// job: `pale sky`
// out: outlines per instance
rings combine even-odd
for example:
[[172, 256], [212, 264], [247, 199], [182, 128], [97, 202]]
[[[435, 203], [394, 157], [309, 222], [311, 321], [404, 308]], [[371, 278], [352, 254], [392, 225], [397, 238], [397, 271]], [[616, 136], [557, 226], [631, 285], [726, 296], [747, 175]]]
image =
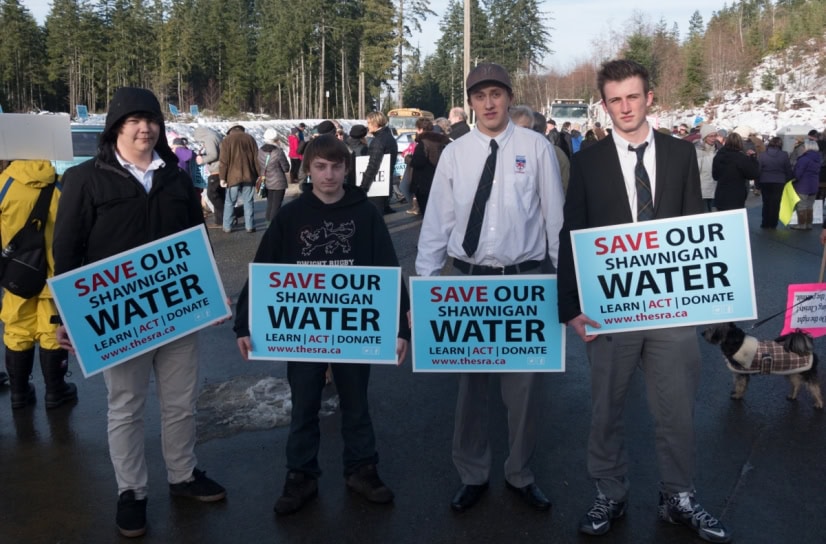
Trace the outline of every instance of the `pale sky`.
[[[695, 10], [699, 11], [706, 25], [714, 12], [718, 10], [726, 3], [719, 0], [694, 0], [690, 2], [677, 2], [673, 0], [636, 0], [630, 3], [619, 0], [544, 0], [542, 4], [545, 12], [554, 19], [547, 23], [554, 29], [550, 31], [552, 39], [551, 47], [556, 53], [545, 60], [548, 68], [570, 68], [577, 60], [585, 60], [591, 57], [592, 42], [601, 36], [605, 39], [609, 37], [612, 31], [624, 34], [637, 9], [652, 25], [658, 23], [661, 18], [665, 18], [669, 31], [675, 21], [678, 25], [681, 38], [686, 38], [689, 19]], [[424, 31], [412, 40], [414, 44], [418, 44], [425, 56], [435, 50], [435, 42], [440, 36], [439, 25], [448, 5], [448, 0], [430, 0], [430, 7], [438, 16], [427, 19], [422, 25]], [[22, 0], [22, 5], [26, 6], [38, 22], [42, 24], [50, 8], [51, 0]]]

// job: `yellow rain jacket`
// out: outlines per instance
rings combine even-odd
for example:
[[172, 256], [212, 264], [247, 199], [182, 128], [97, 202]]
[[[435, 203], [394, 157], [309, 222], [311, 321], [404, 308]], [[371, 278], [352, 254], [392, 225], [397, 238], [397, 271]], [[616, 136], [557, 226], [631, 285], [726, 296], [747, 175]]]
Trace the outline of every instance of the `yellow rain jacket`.
[[[55, 169], [49, 161], [41, 160], [16, 160], [0, 174], [0, 247], [6, 247], [10, 241], [27, 220], [43, 187], [56, 182]], [[4, 342], [7, 347], [16, 351], [24, 351], [32, 348], [37, 341], [45, 349], [53, 350], [59, 348], [55, 338], [56, 325], [50, 323], [51, 317], [57, 314], [48, 285], [38, 295], [30, 299], [25, 299], [4, 291], [0, 313], [0, 319], [4, 324]], [[54, 272], [54, 262], [51, 250], [54, 236], [54, 225], [60, 193], [59, 185], [53, 193], [45, 230], [46, 245], [49, 250], [47, 254], [48, 276], [52, 276]]]

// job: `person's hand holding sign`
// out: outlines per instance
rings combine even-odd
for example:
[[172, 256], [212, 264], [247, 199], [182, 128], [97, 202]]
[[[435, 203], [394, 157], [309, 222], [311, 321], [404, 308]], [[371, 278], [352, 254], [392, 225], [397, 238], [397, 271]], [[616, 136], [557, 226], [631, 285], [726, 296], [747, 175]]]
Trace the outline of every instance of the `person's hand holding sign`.
[[249, 360], [249, 354], [252, 349], [251, 341], [249, 336], [245, 336], [237, 338], [237, 344], [239, 348], [241, 354], [244, 360]]
[[56, 330], [56, 339], [58, 343], [61, 348], [66, 350], [70, 353], [74, 355], [75, 354], [75, 350], [69, 337], [66, 329], [64, 325], [59, 325]]
[[402, 338], [397, 338], [396, 354], [397, 356], [397, 366], [401, 366], [403, 362], [407, 355], [409, 345], [409, 341]]
[[598, 335], [587, 335], [585, 327], [587, 325], [596, 328], [600, 328], [600, 324], [591, 319], [583, 313], [582, 313], [565, 324], [572, 327], [582, 340], [586, 342], [589, 342], [595, 339]]

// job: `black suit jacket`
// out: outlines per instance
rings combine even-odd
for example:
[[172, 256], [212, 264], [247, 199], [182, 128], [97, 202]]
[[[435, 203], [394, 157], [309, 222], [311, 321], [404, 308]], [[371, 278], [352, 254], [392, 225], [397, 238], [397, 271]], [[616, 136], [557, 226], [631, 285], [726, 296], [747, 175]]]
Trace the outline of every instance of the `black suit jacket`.
[[[581, 313], [572, 250], [570, 232], [579, 229], [631, 223], [633, 218], [617, 152], [613, 137], [608, 137], [572, 156], [571, 174], [564, 207], [564, 223], [559, 237], [560, 243], [558, 262], [558, 305], [560, 322], [566, 323]], [[689, 142], [654, 131], [656, 171], [654, 205], [654, 215], [656, 219], [676, 217], [704, 212], [700, 186], [698, 164], [694, 146]]]

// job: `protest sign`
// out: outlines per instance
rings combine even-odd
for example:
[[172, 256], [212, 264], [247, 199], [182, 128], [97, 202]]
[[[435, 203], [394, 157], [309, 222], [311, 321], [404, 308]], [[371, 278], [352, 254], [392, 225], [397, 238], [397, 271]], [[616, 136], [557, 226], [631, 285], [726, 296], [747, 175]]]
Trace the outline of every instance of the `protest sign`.
[[589, 334], [652, 329], [751, 319], [757, 316], [748, 228], [745, 210], [728, 211], [581, 230], [571, 232], [581, 308], [584, 314], [603, 326], [598, 329], [586, 327]]
[[826, 283], [814, 283], [812, 284], [793, 284], [788, 286], [788, 298], [784, 324], [781, 334], [788, 334], [799, 329], [808, 333], [815, 337], [826, 336]]
[[396, 364], [396, 343], [399, 317], [401, 270], [396, 267], [311, 266], [301, 265], [252, 263], [249, 267], [249, 320], [252, 349], [248, 358], [256, 360], [281, 360], [330, 363], [334, 362]]
[[70, 119], [68, 115], [42, 115], [9, 113], [0, 116], [0, 160], [30, 159], [35, 160], [72, 160], [73, 154], [72, 135], [70, 125]]
[[564, 372], [565, 328], [558, 322], [556, 276], [538, 275], [519, 276], [411, 277], [413, 372]]
[[231, 315], [204, 226], [197, 226], [49, 279], [48, 283], [73, 345], [84, 376], [90, 376], [208, 326]]
[[[390, 154], [385, 154], [382, 159], [380, 166], [374, 181], [371, 185], [367, 195], [369, 197], [388, 196], [390, 192], [391, 175], [390, 168]], [[361, 187], [363, 176], [369, 162], [369, 156], [357, 156], [355, 160], [356, 176], [356, 185]]]

